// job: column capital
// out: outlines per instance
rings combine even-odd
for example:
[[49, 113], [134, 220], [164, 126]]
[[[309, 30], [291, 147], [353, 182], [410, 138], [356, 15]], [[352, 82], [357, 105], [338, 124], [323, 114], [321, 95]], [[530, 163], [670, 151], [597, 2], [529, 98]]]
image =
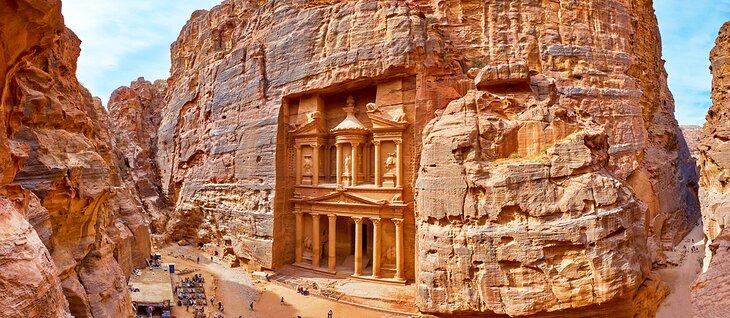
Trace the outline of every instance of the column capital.
[[300, 144], [296, 144], [295, 143], [294, 148], [298, 150], [301, 149], [302, 145]]
[[313, 143], [309, 145], [311, 146], [311, 147], [316, 149], [322, 146], [322, 144], [318, 143]]
[[372, 143], [373, 144], [377, 146], [379, 146], [381, 142], [380, 140], [373, 140]]
[[351, 141], [350, 143], [352, 147], [356, 147], [355, 148], [360, 146], [362, 143], [363, 142]]
[[318, 213], [308, 213], [313, 217], [318, 217], [321, 215]]
[[328, 214], [328, 219], [331, 220], [336, 220], [337, 216], [336, 214]]
[[402, 139], [394, 139], [393, 142], [397, 145], [403, 144], [402, 143]]
[[381, 221], [381, 218], [377, 217], [371, 217], [370, 219], [373, 224], [376, 225]]
[[353, 220], [357, 223], [362, 223], [363, 217], [352, 217]]
[[402, 218], [392, 218], [391, 221], [397, 226], [402, 224], [403, 220]]

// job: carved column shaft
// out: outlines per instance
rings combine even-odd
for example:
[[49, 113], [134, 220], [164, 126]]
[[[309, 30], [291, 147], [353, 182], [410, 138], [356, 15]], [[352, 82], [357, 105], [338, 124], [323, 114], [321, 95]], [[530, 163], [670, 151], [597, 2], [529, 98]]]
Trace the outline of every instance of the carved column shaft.
[[303, 233], [303, 213], [295, 213], [296, 220], [295, 233], [295, 263], [302, 263], [302, 255]]
[[319, 182], [319, 155], [320, 145], [318, 144], [314, 144], [312, 145], [311, 145], [313, 153], [312, 155], [313, 175], [312, 185], [317, 186]]
[[328, 256], [328, 267], [330, 272], [334, 273], [336, 270], [336, 221], [337, 215], [331, 214], [327, 216], [329, 221]]
[[359, 156], [357, 156], [357, 151], [360, 145], [361, 144], [355, 143], [351, 143], [351, 170], [350, 168], [351, 176], [351, 186], [356, 186], [359, 182], [358, 177], [358, 173], [357, 166], [358, 168], [358, 163], [360, 160]]
[[342, 166], [343, 149], [342, 144], [337, 143], [339, 144], [336, 144], [336, 181], [338, 186], [342, 186], [342, 175], [343, 171]]
[[380, 154], [381, 152], [380, 141], [375, 141], [374, 144], [375, 145], [374, 164], [375, 184], [377, 187], [381, 187], [382, 185], [380, 166], [381, 164], [381, 158]]
[[373, 225], [373, 270], [372, 275], [374, 279], [380, 277], [381, 271], [381, 229], [380, 224], [381, 218], [371, 218]]
[[323, 149], [324, 149], [324, 158], [323, 156], [324, 162], [324, 178], [326, 183], [330, 183], [331, 167], [331, 147], [326, 145]]
[[362, 218], [358, 217], [354, 217], [355, 225], [355, 249], [354, 272], [354, 276], [361, 276], [362, 274]]
[[399, 140], [395, 142], [396, 146], [397, 159], [396, 162], [396, 187], [401, 187], [402, 185], [402, 163], [403, 159], [402, 152], [402, 141]]
[[296, 148], [295, 169], [296, 181], [296, 185], [301, 185], [302, 177], [302, 151], [301, 146], [297, 145], [294, 147]]
[[319, 214], [311, 214], [312, 218], [312, 268], [319, 268], [319, 264], [321, 256], [321, 252], [320, 235], [319, 233], [320, 229]]
[[396, 272], [395, 279], [404, 279], [404, 257], [403, 252], [404, 254], [403, 237], [403, 219], [391, 219], [395, 225], [396, 238]]

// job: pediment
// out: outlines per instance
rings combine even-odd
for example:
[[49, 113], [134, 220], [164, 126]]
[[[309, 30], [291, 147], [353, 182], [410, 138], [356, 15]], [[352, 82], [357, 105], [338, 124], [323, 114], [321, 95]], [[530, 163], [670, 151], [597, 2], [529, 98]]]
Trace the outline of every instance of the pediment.
[[374, 129], [387, 129], [404, 130], [408, 126], [408, 122], [398, 122], [381, 116], [374, 113], [368, 113], [368, 116], [372, 123]]
[[319, 117], [315, 119], [311, 120], [307, 123], [296, 129], [289, 132], [296, 136], [309, 136], [314, 135], [316, 136], [327, 135], [327, 130], [326, 130], [322, 121]]
[[363, 205], [382, 206], [387, 204], [387, 201], [383, 200], [376, 201], [365, 197], [353, 194], [343, 191], [337, 191], [326, 195], [312, 198], [305, 200], [306, 202], [316, 204], [314, 203], [337, 204], [352, 204]]

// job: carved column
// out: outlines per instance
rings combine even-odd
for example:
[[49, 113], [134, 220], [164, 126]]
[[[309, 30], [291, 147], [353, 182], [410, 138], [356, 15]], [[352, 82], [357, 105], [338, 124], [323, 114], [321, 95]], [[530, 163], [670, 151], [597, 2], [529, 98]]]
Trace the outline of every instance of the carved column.
[[321, 256], [321, 247], [320, 240], [321, 234], [319, 234], [320, 229], [319, 214], [311, 213], [312, 219], [312, 267], [316, 269], [319, 268], [319, 264]]
[[352, 148], [351, 155], [351, 186], [355, 186], [359, 183], [358, 176], [358, 169], [357, 171], [358, 164], [360, 160], [359, 156], [357, 156], [357, 150], [359, 149], [360, 145], [359, 143], [351, 143], [351, 150]]
[[381, 249], [382, 251], [381, 242], [381, 229], [380, 224], [381, 218], [371, 218], [373, 225], [373, 267], [372, 278], [379, 278], [381, 271]]
[[330, 214], [328, 217], [329, 222], [328, 255], [328, 267], [330, 272], [333, 273], [336, 271], [336, 220], [337, 216], [334, 214]]
[[373, 142], [375, 146], [374, 164], [375, 184], [378, 188], [382, 186], [381, 174], [380, 170], [381, 160], [380, 152], [381, 153], [380, 141], [377, 140]]
[[302, 175], [302, 169], [301, 165], [302, 161], [302, 152], [301, 145], [295, 145], [296, 151], [295, 165], [296, 185], [301, 185]]
[[355, 249], [354, 272], [354, 276], [362, 276], [362, 217], [352, 217], [355, 222]]
[[403, 252], [404, 254], [403, 237], [403, 219], [394, 218], [392, 220], [395, 226], [396, 238], [395, 236], [396, 244], [396, 270], [395, 279], [400, 279], [398, 280], [404, 279], [404, 257]]
[[367, 154], [368, 144], [369, 143], [364, 143], [366, 144], [363, 144], [361, 152], [362, 156], [362, 162], [363, 178], [362, 182], [364, 183], [368, 183], [369, 181], [368, 173], [369, 167], [369, 159]]
[[331, 146], [327, 145], [326, 144], [323, 148], [324, 152], [324, 179], [325, 183], [329, 183], [330, 181], [331, 169], [330, 165], [331, 167], [330, 161], [331, 163]]
[[402, 152], [402, 140], [395, 140], [397, 157], [396, 158], [396, 187], [401, 187], [402, 185], [402, 163], [403, 159]]
[[319, 156], [320, 144], [315, 143], [311, 145], [313, 152], [312, 156], [313, 166], [313, 177], [312, 184], [313, 186], [317, 186], [319, 182]]
[[343, 149], [342, 144], [338, 143], [336, 145], [336, 181], [338, 186], [342, 186], [342, 174], [343, 170], [342, 165]]
[[302, 256], [303, 234], [303, 214], [299, 212], [295, 212], [296, 221], [295, 238], [295, 263], [302, 263]]

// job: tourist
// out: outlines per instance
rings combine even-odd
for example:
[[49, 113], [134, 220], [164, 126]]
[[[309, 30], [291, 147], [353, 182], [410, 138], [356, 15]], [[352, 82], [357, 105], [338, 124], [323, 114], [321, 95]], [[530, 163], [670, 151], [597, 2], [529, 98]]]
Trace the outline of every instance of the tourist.
[[283, 305], [284, 303], [284, 299], [285, 298], [281, 297], [280, 304]]
[[197, 259], [197, 263], [200, 263], [200, 258], [198, 255]]
[[266, 280], [269, 281], [271, 281], [269, 279], [269, 275], [267, 272], [265, 275]]
[[249, 308], [250, 306], [250, 310], [254, 310], [254, 304], [255, 303], [251, 302]]
[[328, 312], [328, 316], [326, 317], [331, 318], [333, 317], [333, 311], [330, 309]]

